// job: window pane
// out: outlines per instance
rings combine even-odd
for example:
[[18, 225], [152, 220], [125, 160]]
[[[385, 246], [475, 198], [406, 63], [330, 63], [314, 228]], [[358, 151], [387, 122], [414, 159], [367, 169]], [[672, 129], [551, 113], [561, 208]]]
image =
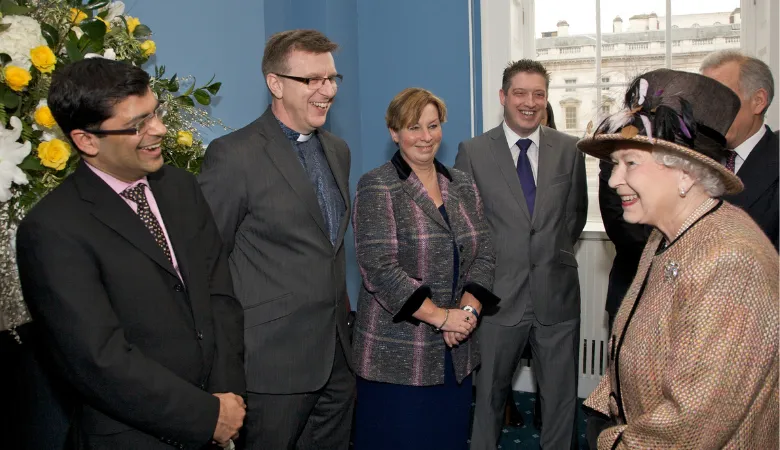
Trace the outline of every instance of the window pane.
[[601, 41], [602, 77], [608, 77], [611, 83], [623, 83], [646, 71], [666, 67], [666, 45], [665, 30], [666, 0], [646, 0], [642, 2], [627, 2], [623, 0], [601, 0], [601, 17], [602, 37]]
[[741, 24], [740, 5], [740, 0], [709, 0], [693, 7], [690, 1], [680, 0], [672, 0], [672, 68], [692, 72], [698, 72], [702, 60], [711, 52], [724, 49], [740, 49], [740, 28]]
[[[575, 92], [579, 90], [574, 85], [596, 83], [595, 43], [596, 39], [596, 0], [572, 0], [544, 1], [537, 0], [535, 4], [535, 20], [537, 60], [544, 64], [550, 75], [550, 86], [570, 86], [567, 92]], [[560, 115], [561, 124], [565, 123], [565, 117]]]

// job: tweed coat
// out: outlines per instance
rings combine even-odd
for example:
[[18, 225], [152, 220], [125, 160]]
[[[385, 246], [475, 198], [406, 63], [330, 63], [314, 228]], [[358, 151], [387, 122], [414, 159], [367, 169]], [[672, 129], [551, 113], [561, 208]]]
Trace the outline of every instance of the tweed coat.
[[[432, 327], [413, 318], [413, 314], [428, 297], [439, 307], [458, 308], [464, 290], [472, 293], [483, 305], [483, 315], [499, 300], [490, 292], [493, 282], [495, 258], [480, 198], [472, 177], [458, 170], [446, 168], [436, 160], [435, 165], [443, 201], [450, 223], [449, 227], [427, 193], [421, 181], [397, 152], [391, 161], [365, 174], [359, 181], [354, 206], [353, 225], [357, 258], [363, 281], [359, 296], [353, 343], [354, 364], [358, 375], [369, 380], [399, 384], [420, 386], [442, 384], [444, 379], [445, 344], [441, 334], [435, 332]], [[452, 350], [457, 380], [462, 381], [480, 362], [474, 335]], [[454, 290], [454, 242], [459, 252], [459, 276]]]
[[609, 370], [584, 404], [610, 417], [613, 423], [599, 434], [598, 449], [629, 448], [658, 449], [778, 449], [778, 256], [770, 241], [746, 213], [724, 201], [703, 216], [664, 250], [660, 245], [664, 238], [658, 230], [653, 231], [640, 261], [638, 272], [617, 314], [609, 347], [610, 357]]

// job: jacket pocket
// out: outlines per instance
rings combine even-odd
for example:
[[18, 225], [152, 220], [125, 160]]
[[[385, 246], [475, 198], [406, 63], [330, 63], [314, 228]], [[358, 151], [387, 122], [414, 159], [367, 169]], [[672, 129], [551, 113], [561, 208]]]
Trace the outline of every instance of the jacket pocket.
[[571, 175], [567, 173], [566, 174], [556, 175], [556, 176], [552, 178], [550, 185], [553, 186], [564, 183], [570, 181]]
[[265, 300], [244, 309], [244, 328], [248, 329], [286, 316], [292, 313], [291, 304], [293, 299], [291, 291], [280, 296]]
[[578, 263], [575, 255], [571, 252], [561, 249], [559, 252], [559, 263], [576, 268], [578, 267]]

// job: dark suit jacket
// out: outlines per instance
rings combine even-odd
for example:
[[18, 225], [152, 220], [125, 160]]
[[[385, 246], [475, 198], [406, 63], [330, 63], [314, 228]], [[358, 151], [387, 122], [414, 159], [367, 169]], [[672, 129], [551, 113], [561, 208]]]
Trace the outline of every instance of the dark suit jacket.
[[546, 127], [541, 127], [536, 199], [533, 216], [530, 215], [503, 129], [500, 125], [486, 133], [460, 144], [455, 167], [473, 175], [484, 203], [485, 213], [491, 230], [496, 256], [496, 271], [493, 291], [501, 300], [497, 313], [482, 320], [508, 326], [519, 324], [528, 302], [533, 302], [534, 313], [540, 322], [549, 325], [580, 317], [580, 290], [574, 246], [585, 225], [587, 209], [587, 190], [584, 157], [576, 148], [576, 138]]
[[340, 341], [347, 360], [351, 365], [351, 351], [347, 323], [346, 265], [343, 239], [349, 221], [350, 209], [348, 180], [350, 167], [349, 149], [344, 141], [324, 130], [317, 131], [329, 165], [346, 205], [335, 245], [330, 242], [315, 190], [296, 154], [269, 107], [261, 117], [247, 126], [212, 142], [207, 151], [199, 181], [213, 212], [230, 256], [229, 260], [235, 291], [245, 310], [246, 375], [248, 391], [256, 393], [284, 394], [314, 391], [325, 385], [331, 373], [336, 342]]
[[767, 235], [777, 250], [780, 234], [780, 227], [778, 223], [780, 215], [779, 207], [780, 203], [780, 197], [778, 197], [778, 175], [780, 168], [778, 161], [780, 157], [780, 140], [777, 132], [773, 132], [767, 127], [763, 137], [753, 149], [736, 174], [743, 180], [745, 188], [742, 192], [735, 195], [724, 196], [724, 199], [746, 211]]
[[183, 283], [145, 226], [124, 200], [82, 162], [77, 171], [37, 204], [19, 225], [17, 240], [17, 256], [24, 297], [46, 343], [46, 351], [55, 367], [76, 393], [76, 412], [74, 417], [86, 447], [103, 446], [117, 449], [187, 447], [197, 448], [209, 443], [215, 430], [220, 401], [209, 392], [245, 392], [241, 363], [242, 343], [242, 317], [240, 307], [234, 298], [228, 268], [214, 221], [194, 177], [181, 170], [165, 166], [147, 178], [157, 202], [181, 270]]
[[605, 308], [611, 319], [615, 315], [636, 273], [640, 258], [648, 237], [653, 227], [645, 225], [627, 223], [623, 218], [622, 201], [614, 189], [610, 188], [608, 182], [614, 165], [602, 160], [599, 164], [599, 206], [606, 233], [615, 246], [616, 253], [610, 273]]

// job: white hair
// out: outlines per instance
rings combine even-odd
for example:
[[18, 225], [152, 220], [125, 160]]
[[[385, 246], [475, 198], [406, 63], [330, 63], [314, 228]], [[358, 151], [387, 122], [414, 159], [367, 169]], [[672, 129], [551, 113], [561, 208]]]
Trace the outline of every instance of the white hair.
[[661, 148], [655, 147], [652, 153], [657, 162], [669, 168], [679, 169], [688, 174], [699, 184], [710, 197], [721, 197], [725, 192], [725, 184], [718, 175], [716, 171], [702, 163]]

